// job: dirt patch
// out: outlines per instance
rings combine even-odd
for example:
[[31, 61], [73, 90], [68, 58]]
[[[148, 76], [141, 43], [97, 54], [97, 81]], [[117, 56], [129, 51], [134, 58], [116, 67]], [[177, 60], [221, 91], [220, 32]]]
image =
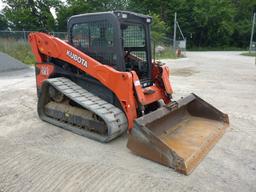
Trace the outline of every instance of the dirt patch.
[[194, 75], [195, 73], [199, 73], [200, 72], [191, 67], [187, 67], [185, 68], [177, 68], [171, 69], [171, 75], [174, 76], [181, 76], [186, 77]]

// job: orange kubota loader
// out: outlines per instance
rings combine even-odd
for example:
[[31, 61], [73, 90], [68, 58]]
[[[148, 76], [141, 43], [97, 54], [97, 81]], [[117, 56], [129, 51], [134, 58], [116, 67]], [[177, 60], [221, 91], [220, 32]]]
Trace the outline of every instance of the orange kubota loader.
[[[29, 41], [36, 59], [36, 76], [38, 99], [38, 113], [41, 119], [55, 125], [95, 140], [102, 142], [108, 142], [128, 130], [128, 142], [127, 147], [136, 154], [175, 169], [181, 173], [188, 174], [192, 171], [223, 134], [229, 123], [228, 116], [212, 106], [194, 94], [188, 96], [177, 101], [172, 100], [173, 91], [169, 79], [170, 72], [167, 65], [152, 62], [150, 37], [150, 25], [152, 18], [148, 16], [126, 11], [108, 12], [77, 15], [70, 18], [68, 22], [68, 43], [45, 33], [38, 32], [29, 34]], [[166, 105], [160, 105], [162, 100]]]

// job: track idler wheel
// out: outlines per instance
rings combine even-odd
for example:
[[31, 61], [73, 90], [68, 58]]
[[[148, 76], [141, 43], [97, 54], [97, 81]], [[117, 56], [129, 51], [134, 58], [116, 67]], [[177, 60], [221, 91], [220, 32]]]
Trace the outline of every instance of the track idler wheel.
[[49, 90], [49, 94], [50, 98], [54, 100], [54, 101], [59, 103], [63, 101], [64, 99], [64, 94], [63, 94], [55, 88], [52, 86], [50, 86], [48, 92]]

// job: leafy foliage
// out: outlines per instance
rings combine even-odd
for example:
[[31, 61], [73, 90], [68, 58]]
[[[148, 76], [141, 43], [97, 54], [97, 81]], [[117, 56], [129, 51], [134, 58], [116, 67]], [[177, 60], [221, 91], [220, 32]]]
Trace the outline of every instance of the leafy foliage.
[[128, 0], [89, 0], [91, 1], [83, 0], [67, 0], [67, 4], [60, 7], [58, 12], [57, 15], [57, 19], [58, 27], [59, 31], [66, 31], [67, 22], [68, 18], [74, 15], [86, 13], [100, 12], [116, 10], [125, 10], [128, 4]]
[[60, 0], [4, 0], [4, 1], [7, 5], [4, 9], [3, 11], [10, 23], [10, 27], [15, 30], [53, 30], [55, 26], [55, 21], [53, 16], [50, 10], [50, 8], [56, 8], [60, 4]]
[[253, 12], [256, 11], [256, 0], [196, 0], [192, 1], [186, 0], [181, 0], [177, 1], [173, 0], [158, 0], [154, 1], [144, 0], [131, 0], [129, 9], [147, 14], [151, 12], [159, 15], [164, 22], [169, 26], [169, 33], [173, 32], [173, 25], [174, 13], [177, 12], [179, 23], [191, 47], [218, 47], [233, 46], [246, 47], [249, 43], [252, 19]]
[[[178, 16], [178, 21], [188, 42], [190, 47], [248, 47], [250, 36], [252, 16], [254, 11], [256, 11], [256, 0], [178, 0], [114, 0], [68, 0], [64, 1], [58, 0], [3, 0], [8, 6], [4, 9], [4, 13], [9, 22], [9, 27], [15, 30], [50, 30], [66, 31], [66, 27], [68, 18], [73, 15], [85, 13], [116, 10], [128, 10], [151, 15], [155, 21], [152, 27], [152, 35], [154, 39], [158, 40], [164, 36], [171, 36], [173, 29], [173, 25], [174, 13], [177, 12]], [[6, 28], [6, 22], [0, 15], [0, 28]], [[54, 18], [51, 12], [53, 8], [56, 12], [57, 18]]]
[[151, 28], [151, 34], [153, 41], [159, 41], [163, 40], [164, 37], [168, 30], [168, 26], [166, 24], [160, 17], [160, 16], [154, 13], [150, 16], [152, 16], [153, 22]]
[[8, 22], [5, 16], [0, 13], [0, 30], [6, 30], [8, 27]]

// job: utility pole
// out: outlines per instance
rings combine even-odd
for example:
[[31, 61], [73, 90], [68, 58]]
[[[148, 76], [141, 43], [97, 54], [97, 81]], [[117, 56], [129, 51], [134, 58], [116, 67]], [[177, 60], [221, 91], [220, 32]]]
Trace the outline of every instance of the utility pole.
[[175, 52], [176, 49], [176, 32], [177, 18], [177, 14], [175, 11], [174, 24], [174, 28], [173, 41], [173, 48]]
[[250, 45], [249, 49], [249, 53], [251, 53], [253, 40], [254, 33], [254, 29], [255, 21], [256, 13], [254, 13], [253, 18], [252, 28], [251, 32]]

